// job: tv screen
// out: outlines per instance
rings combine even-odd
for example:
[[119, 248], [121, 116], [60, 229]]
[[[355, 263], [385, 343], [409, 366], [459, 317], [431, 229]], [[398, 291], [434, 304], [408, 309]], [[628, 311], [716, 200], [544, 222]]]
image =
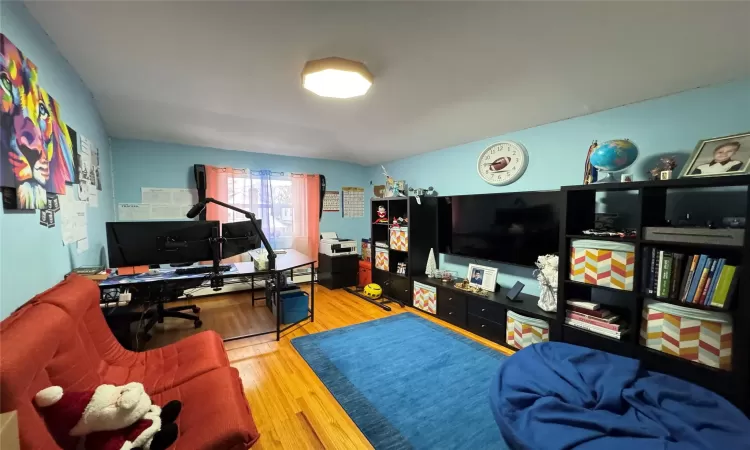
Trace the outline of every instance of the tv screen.
[[440, 198], [438, 210], [439, 221], [438, 230], [440, 251], [444, 253], [520, 265], [533, 266], [538, 256], [558, 252], [559, 230], [559, 191], [454, 196]]

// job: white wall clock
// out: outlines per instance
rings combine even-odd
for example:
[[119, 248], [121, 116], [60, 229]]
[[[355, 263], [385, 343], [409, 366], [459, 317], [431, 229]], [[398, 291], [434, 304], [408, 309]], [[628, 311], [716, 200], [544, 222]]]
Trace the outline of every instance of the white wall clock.
[[501, 141], [490, 146], [483, 151], [479, 156], [477, 163], [477, 171], [481, 178], [488, 183], [494, 185], [507, 185], [513, 183], [522, 176], [528, 165], [529, 160], [527, 151], [523, 145], [519, 143], [511, 141]]

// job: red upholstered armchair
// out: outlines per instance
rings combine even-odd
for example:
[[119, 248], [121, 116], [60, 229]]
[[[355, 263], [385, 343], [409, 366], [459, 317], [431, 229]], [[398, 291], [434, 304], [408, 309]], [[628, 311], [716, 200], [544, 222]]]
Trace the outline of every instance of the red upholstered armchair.
[[183, 408], [178, 420], [180, 435], [173, 447], [177, 449], [246, 449], [254, 444], [259, 436], [243, 392], [242, 384], [236, 369], [230, 367], [221, 339], [215, 332], [206, 331], [160, 349], [137, 353], [126, 350], [117, 341], [109, 329], [99, 305], [99, 291], [96, 283], [72, 274], [68, 279], [32, 299], [0, 324], [0, 407], [2, 412], [18, 410], [20, 436], [23, 448], [45, 449], [58, 448], [32, 402], [35, 392], [52, 385], [58, 385], [67, 390], [92, 389], [101, 384], [123, 384], [134, 381], [142, 383], [156, 405], [175, 399], [182, 401]]

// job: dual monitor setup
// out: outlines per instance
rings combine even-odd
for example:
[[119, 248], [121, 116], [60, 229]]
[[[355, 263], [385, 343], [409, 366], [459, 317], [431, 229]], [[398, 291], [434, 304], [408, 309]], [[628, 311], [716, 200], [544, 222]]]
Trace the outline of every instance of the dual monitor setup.
[[262, 230], [261, 221], [256, 219], [254, 214], [217, 200], [206, 198], [192, 207], [186, 217], [192, 219], [200, 214], [209, 202], [243, 213], [250, 220], [239, 222], [221, 224], [217, 221], [108, 222], [106, 226], [108, 255], [110, 267], [124, 267], [148, 265], [170, 264], [174, 266], [187, 265], [202, 261], [213, 261], [213, 267], [188, 267], [177, 270], [183, 273], [218, 273], [229, 270], [229, 266], [219, 266], [221, 260], [259, 248], [262, 243], [268, 252], [269, 269], [275, 269], [275, 254]]
[[124, 267], [146, 265], [171, 264], [177, 265], [228, 258], [260, 247], [260, 239], [253, 223], [249, 221], [222, 224], [222, 235], [219, 239], [219, 221], [146, 221], [144, 222], [108, 222], [106, 226], [109, 263], [110, 267]]

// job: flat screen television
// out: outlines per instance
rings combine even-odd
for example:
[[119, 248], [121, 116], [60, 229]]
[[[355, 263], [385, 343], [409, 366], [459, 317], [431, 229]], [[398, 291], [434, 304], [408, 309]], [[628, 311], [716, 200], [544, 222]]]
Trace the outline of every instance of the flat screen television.
[[438, 246], [441, 253], [526, 266], [533, 266], [538, 256], [558, 252], [561, 192], [557, 191], [545, 191], [453, 196], [440, 198], [438, 209]]

